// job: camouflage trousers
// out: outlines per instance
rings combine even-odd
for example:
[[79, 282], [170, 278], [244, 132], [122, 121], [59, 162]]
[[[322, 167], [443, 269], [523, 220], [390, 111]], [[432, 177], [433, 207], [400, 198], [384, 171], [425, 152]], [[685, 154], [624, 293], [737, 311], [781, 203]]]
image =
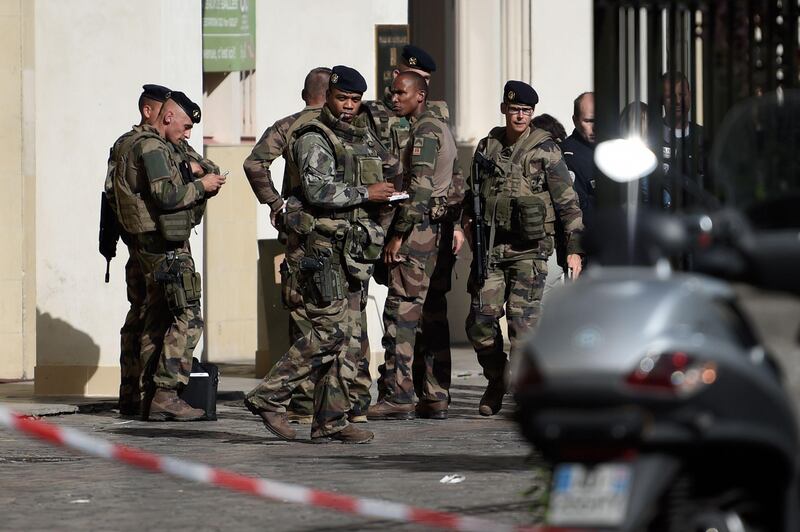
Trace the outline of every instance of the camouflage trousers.
[[[368, 283], [365, 283], [362, 293], [362, 303], [360, 309], [361, 333], [359, 338], [352, 338], [350, 348], [353, 352], [349, 354], [348, 358], [359, 361], [356, 375], [349, 387], [349, 394], [352, 406], [352, 413], [358, 415], [365, 412], [371, 402], [370, 389], [372, 382], [370, 371], [370, 348], [367, 330], [366, 304]], [[289, 340], [293, 344], [311, 332], [312, 324], [301, 310], [303, 305], [302, 293], [298, 290], [296, 279], [284, 275], [282, 279], [283, 290], [282, 294], [284, 307], [290, 311], [289, 322]], [[314, 384], [309, 378], [298, 383], [287, 410], [298, 415], [312, 415], [314, 411]], [[286, 262], [291, 271], [296, 272], [304, 252], [301, 245], [290, 238], [287, 244]]]
[[[187, 384], [191, 372], [193, 352], [202, 334], [203, 322], [200, 310], [200, 299], [186, 301], [186, 293], [180, 281], [168, 282], [156, 279], [156, 274], [168, 271], [193, 274], [195, 269], [188, 242], [174, 251], [154, 253], [152, 243], [141, 245], [138, 255], [146, 281], [145, 319], [141, 343], [141, 360], [143, 367], [141, 386], [143, 392], [151, 386], [176, 390]], [[183, 296], [184, 306], [176, 305], [175, 300]]]
[[502, 316], [507, 315], [508, 332], [511, 344], [511, 357], [516, 356], [522, 336], [536, 326], [541, 310], [541, 303], [547, 272], [547, 261], [538, 259], [525, 259], [501, 263], [489, 269], [487, 278], [482, 288], [475, 286], [474, 272], [470, 275], [469, 288], [471, 299], [471, 307], [466, 323], [466, 332], [477, 354], [477, 358], [483, 369], [485, 377], [491, 382], [501, 382], [506, 378], [507, 357], [504, 351], [504, 343], [499, 321]]
[[449, 325], [447, 314], [447, 301], [446, 296], [452, 286], [452, 274], [456, 258], [452, 252], [453, 234], [453, 223], [441, 223], [440, 240], [437, 259], [423, 307], [420, 328], [416, 338], [412, 368], [414, 388], [418, 398], [423, 401], [438, 401], [449, 400], [449, 391], [451, 380], [451, 359]]
[[273, 412], [285, 412], [299, 386], [307, 382], [313, 390], [314, 417], [310, 436], [318, 437], [332, 434], [342, 430], [348, 425], [346, 413], [350, 410], [349, 388], [356, 375], [360, 350], [355, 350], [352, 338], [361, 338], [361, 319], [362, 291], [351, 283], [346, 297], [327, 304], [318, 304], [310, 297], [302, 297], [302, 304], [291, 310], [292, 320], [298, 324], [310, 324], [306, 330], [299, 329], [303, 334], [295, 340], [293, 344], [258, 386], [248, 393], [247, 399], [258, 408]]
[[[363, 309], [360, 314], [361, 326], [361, 337], [356, 339], [356, 347], [350, 346], [358, 352], [349, 356], [358, 360], [356, 377], [349, 387], [349, 392], [353, 414], [359, 415], [365, 412], [371, 402], [370, 387], [372, 383], [372, 378], [370, 372], [370, 346], [367, 331], [366, 313]], [[307, 380], [300, 383], [292, 396], [289, 406], [288, 411], [301, 415], [312, 415], [314, 406], [314, 385], [312, 381]], [[307, 322], [303, 323], [297, 323], [294, 318], [290, 316], [290, 341], [293, 343], [306, 334], [311, 324]]]
[[440, 240], [440, 224], [432, 224], [427, 220], [415, 225], [403, 243], [399, 253], [406, 259], [390, 266], [388, 274], [388, 293], [385, 304], [383, 318], [385, 331], [382, 342], [385, 351], [384, 358], [383, 379], [379, 392], [380, 396], [395, 403], [413, 403], [415, 394], [412, 370], [415, 348], [431, 277], [435, 271]]
[[139, 262], [138, 253], [135, 245], [128, 246], [129, 258], [125, 266], [125, 276], [127, 291], [127, 297], [130, 307], [120, 332], [120, 365], [121, 375], [119, 393], [119, 408], [121, 413], [134, 414], [138, 413], [140, 402], [140, 387], [139, 383], [142, 372], [142, 364], [140, 356], [141, 346], [141, 337], [144, 327], [144, 313], [146, 294], [146, 281]]

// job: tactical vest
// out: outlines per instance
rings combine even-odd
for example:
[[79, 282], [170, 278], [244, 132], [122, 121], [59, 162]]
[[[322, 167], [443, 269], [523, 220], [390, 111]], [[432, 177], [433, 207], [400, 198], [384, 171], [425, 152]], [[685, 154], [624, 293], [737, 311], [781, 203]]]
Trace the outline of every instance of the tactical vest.
[[[152, 208], [144, 201], [143, 196], [148, 188], [147, 177], [141, 168], [137, 168], [138, 171], [128, 175], [128, 166], [136, 165], [135, 156], [135, 148], [138, 143], [147, 138], [163, 139], [152, 128], [143, 128], [136, 131], [122, 142], [119, 146], [114, 164], [113, 191], [114, 208], [118, 216], [119, 222], [128, 233], [138, 234], [157, 230], [158, 212]], [[133, 178], [134, 182], [129, 182], [129, 177]]]
[[[367, 210], [363, 204], [345, 209], [328, 209], [313, 205], [301, 194], [302, 210], [314, 217], [313, 227], [309, 232], [313, 241], [318, 235], [335, 243], [333, 252], [342, 255], [347, 273], [354, 278], [363, 281], [370, 277], [374, 268], [374, 262], [379, 258], [385, 239], [385, 233], [376, 219], [376, 213], [374, 209]], [[312, 119], [294, 131], [290, 148], [293, 149], [294, 142], [306, 133], [313, 132], [321, 134], [334, 149], [337, 180], [349, 186], [367, 186], [384, 181], [381, 159], [376, 149], [377, 139], [372, 136], [368, 127], [360, 127], [343, 123], [334, 118], [327, 106], [323, 108], [319, 116]], [[292, 184], [292, 190], [302, 187], [299, 176], [297, 182]], [[287, 203], [287, 220], [289, 216]]]
[[320, 116], [320, 109], [314, 108], [301, 113], [295, 121], [290, 126], [286, 133], [287, 145], [284, 151], [283, 155], [285, 163], [284, 168], [284, 174], [282, 184], [281, 196], [285, 199], [292, 195], [298, 196], [302, 195], [293, 187], [300, 184], [300, 175], [298, 167], [291, 150], [293, 140], [296, 131]]
[[[210, 161], [205, 162], [190, 146], [187, 141], [183, 140], [178, 146], [169, 142], [170, 152], [174, 164], [179, 168], [184, 185], [190, 183], [197, 179], [192, 172], [190, 163], [193, 161], [200, 165], [206, 173], [211, 172], [216, 173], [220, 172], [218, 168], [213, 169], [210, 165]], [[191, 222], [192, 226], [196, 226], [200, 224], [204, 215], [206, 207], [206, 202], [204, 198], [191, 208]], [[180, 227], [183, 215], [176, 213], [171, 213], [168, 217], [177, 218], [177, 225]], [[161, 219], [165, 220], [164, 215], [161, 215]]]
[[493, 232], [496, 230], [515, 240], [535, 241], [554, 233], [555, 211], [546, 181], [546, 161], [542, 160], [540, 170], [531, 175], [531, 163], [536, 161], [526, 156], [539, 145], [552, 138], [546, 131], [533, 128], [526, 138], [520, 140], [514, 147], [510, 157], [501, 157], [505, 127], [499, 127], [493, 129], [485, 140], [484, 154], [498, 165], [502, 171], [496, 171], [485, 177], [481, 187], [481, 194], [486, 200], [485, 217]]

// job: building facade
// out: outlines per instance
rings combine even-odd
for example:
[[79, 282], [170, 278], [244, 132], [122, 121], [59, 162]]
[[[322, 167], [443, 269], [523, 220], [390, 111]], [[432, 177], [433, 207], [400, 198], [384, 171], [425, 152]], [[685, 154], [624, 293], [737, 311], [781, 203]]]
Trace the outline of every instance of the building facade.
[[[230, 172], [228, 184], [209, 206], [207, 217], [190, 241], [204, 278], [204, 358], [213, 361], [253, 361], [259, 348], [259, 318], [257, 240], [277, 237], [268, 220], [268, 208], [257, 204], [240, 168], [254, 141], [274, 121], [301, 108], [300, 92], [304, 75], [313, 66], [347, 64], [361, 70], [370, 86], [365, 98], [376, 98], [376, 25], [408, 25], [411, 41], [431, 51], [440, 66], [433, 80], [431, 97], [448, 99], [464, 165], [475, 143], [502, 119], [499, 108], [502, 86], [506, 79], [530, 80], [541, 96], [537, 111], [553, 114], [571, 130], [572, 98], [593, 87], [591, 0], [441, 0], [349, 0], [333, 4], [314, 0], [229, 0], [213, 2], [215, 8], [255, 9], [255, 55], [253, 69], [204, 73], [203, 2], [199, 0], [144, 0], [132, 3], [79, 0], [0, 0], [1, 56], [7, 72], [1, 81], [3, 138], [0, 146], [7, 169], [1, 174], [0, 219], [4, 225], [0, 247], [0, 379], [34, 379], [37, 395], [115, 395], [118, 388], [119, 329], [127, 309], [123, 266], [128, 254], [121, 243], [111, 269], [111, 283], [102, 282], [106, 263], [97, 251], [99, 197], [110, 144], [139, 119], [135, 104], [143, 83], [158, 83], [179, 89], [203, 105], [204, 121], [194, 128], [191, 143]], [[452, 294], [451, 328], [455, 341], [462, 340], [467, 259], [462, 259]], [[380, 350], [382, 300], [386, 292], [372, 284], [369, 311], [372, 349]], [[282, 160], [273, 164], [273, 176], [282, 177]]]

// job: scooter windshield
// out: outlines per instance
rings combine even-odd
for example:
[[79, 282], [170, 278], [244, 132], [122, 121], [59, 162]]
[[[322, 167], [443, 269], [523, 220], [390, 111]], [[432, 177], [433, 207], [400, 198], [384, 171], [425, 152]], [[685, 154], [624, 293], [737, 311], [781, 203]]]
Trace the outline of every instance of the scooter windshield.
[[778, 91], [746, 100], [731, 109], [723, 121], [712, 149], [711, 163], [715, 178], [721, 189], [725, 203], [743, 212], [755, 229], [787, 229], [800, 227], [800, 144], [800, 89]]

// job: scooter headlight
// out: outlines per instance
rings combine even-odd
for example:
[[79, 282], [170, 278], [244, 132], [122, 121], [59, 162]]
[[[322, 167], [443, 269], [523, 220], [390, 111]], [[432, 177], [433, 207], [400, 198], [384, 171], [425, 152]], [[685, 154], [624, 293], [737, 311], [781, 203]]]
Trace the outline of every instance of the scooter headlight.
[[703, 362], [684, 352], [674, 352], [646, 356], [641, 360], [636, 368], [627, 376], [626, 381], [630, 386], [649, 388], [684, 396], [693, 394], [703, 387], [714, 383], [717, 378], [717, 365], [713, 362]]

